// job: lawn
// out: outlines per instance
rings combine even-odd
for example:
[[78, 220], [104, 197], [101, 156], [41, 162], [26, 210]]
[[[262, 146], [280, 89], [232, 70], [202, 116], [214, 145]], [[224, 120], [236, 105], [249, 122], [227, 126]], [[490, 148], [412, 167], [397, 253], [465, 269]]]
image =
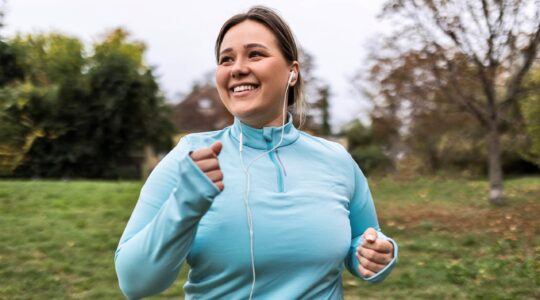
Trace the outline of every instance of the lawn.
[[[386, 281], [376, 285], [368, 285], [344, 273], [345, 299], [540, 299], [540, 177], [509, 179], [505, 184], [508, 205], [494, 209], [487, 204], [487, 182], [480, 181], [434, 178], [420, 178], [411, 180], [373, 179], [370, 183], [383, 230], [398, 241], [400, 248], [399, 263]], [[0, 299], [123, 299], [118, 287], [114, 270], [113, 258], [117, 243], [136, 201], [141, 183], [135, 182], [64, 181], [0, 181]], [[183, 279], [178, 279], [175, 285], [162, 294], [148, 299], [181, 299]], [[180, 278], [185, 278], [185, 268]]]

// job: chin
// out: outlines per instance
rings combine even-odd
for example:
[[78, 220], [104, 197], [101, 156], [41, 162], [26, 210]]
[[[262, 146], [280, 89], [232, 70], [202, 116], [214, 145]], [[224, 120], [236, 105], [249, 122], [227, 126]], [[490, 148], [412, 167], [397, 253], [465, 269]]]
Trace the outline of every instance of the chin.
[[233, 106], [230, 111], [232, 115], [241, 119], [244, 118], [252, 118], [260, 114], [261, 109], [254, 107], [251, 105], [245, 105], [249, 103], [236, 103], [240, 105], [237, 105]]

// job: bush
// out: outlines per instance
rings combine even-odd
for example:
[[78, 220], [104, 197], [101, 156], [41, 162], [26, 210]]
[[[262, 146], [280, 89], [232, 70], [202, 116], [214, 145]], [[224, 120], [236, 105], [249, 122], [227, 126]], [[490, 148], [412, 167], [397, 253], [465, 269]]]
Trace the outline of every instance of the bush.
[[367, 174], [371, 174], [375, 172], [380, 172], [388, 170], [392, 165], [390, 158], [386, 155], [384, 153], [380, 147], [376, 145], [369, 145], [365, 146], [360, 146], [353, 149], [350, 152], [353, 158], [361, 168], [363, 172]]

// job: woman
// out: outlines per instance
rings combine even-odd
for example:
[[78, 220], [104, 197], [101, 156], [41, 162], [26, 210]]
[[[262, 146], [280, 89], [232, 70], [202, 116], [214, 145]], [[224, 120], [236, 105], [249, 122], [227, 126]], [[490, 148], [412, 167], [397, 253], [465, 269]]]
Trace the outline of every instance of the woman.
[[223, 25], [216, 42], [216, 83], [222, 102], [235, 117], [234, 125], [219, 131], [187, 135], [156, 167], [141, 190], [141, 194], [116, 251], [115, 263], [121, 289], [128, 298], [135, 299], [161, 292], [173, 283], [185, 259], [191, 268], [184, 288], [187, 299], [343, 299], [341, 275], [344, 265], [352, 274], [370, 282], [378, 282], [387, 276], [397, 259], [397, 245], [380, 232], [373, 203], [365, 177], [345, 149], [339, 145], [301, 132], [294, 127], [291, 114], [286, 113], [288, 105], [302, 106], [302, 82], [297, 48], [290, 29], [276, 13], [266, 7], [254, 7], [246, 13], [234, 16]]

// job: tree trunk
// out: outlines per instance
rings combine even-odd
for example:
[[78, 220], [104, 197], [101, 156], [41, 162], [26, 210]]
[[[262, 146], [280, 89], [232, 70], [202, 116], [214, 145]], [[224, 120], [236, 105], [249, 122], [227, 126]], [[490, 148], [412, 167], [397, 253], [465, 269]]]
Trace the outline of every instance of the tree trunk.
[[499, 206], [504, 204], [503, 191], [503, 178], [501, 156], [499, 141], [498, 122], [492, 119], [489, 125], [488, 144], [488, 164], [490, 187], [490, 193], [489, 200], [491, 205]]

